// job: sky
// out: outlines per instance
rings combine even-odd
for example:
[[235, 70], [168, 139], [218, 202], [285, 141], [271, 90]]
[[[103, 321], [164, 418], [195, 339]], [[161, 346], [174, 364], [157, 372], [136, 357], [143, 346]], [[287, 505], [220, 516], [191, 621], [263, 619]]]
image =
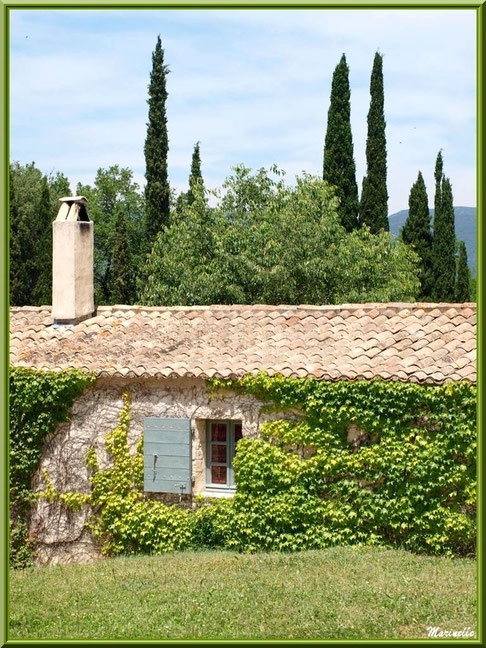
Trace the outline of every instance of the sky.
[[34, 161], [44, 173], [62, 171], [69, 179], [74, 193], [77, 182], [92, 183], [98, 169], [117, 164], [131, 169], [139, 186], [144, 186], [144, 147], [148, 109], [147, 102], [152, 53], [159, 33], [169, 69], [167, 111], [169, 139], [169, 180], [176, 191], [187, 190], [193, 144], [200, 140], [203, 178], [207, 187], [216, 189], [231, 172], [231, 167], [242, 163], [254, 169], [276, 164], [287, 173], [289, 183], [303, 171], [320, 176], [333, 70], [345, 52], [350, 72], [352, 130], [359, 191], [366, 168], [365, 154], [370, 75], [375, 51], [383, 54], [388, 172], [389, 214], [408, 207], [409, 190], [421, 169], [433, 205], [435, 159], [439, 150], [443, 152], [445, 174], [451, 178], [455, 205], [476, 206], [476, 13], [470, 10], [38, 10], [12, 10], [10, 14], [10, 158], [24, 164]]

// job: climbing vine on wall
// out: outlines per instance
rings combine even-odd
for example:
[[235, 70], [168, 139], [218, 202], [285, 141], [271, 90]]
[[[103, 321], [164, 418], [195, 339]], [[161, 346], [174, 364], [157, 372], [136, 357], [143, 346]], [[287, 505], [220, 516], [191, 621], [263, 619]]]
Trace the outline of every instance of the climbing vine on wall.
[[[293, 421], [279, 420], [263, 425], [261, 439], [241, 442], [234, 462], [238, 493], [228, 508], [224, 542], [236, 548], [273, 549], [290, 549], [327, 546], [331, 544], [365, 542], [435, 553], [468, 553], [474, 551], [476, 502], [476, 388], [468, 382], [450, 383], [441, 386], [379, 381], [326, 382], [309, 379], [292, 379], [262, 374], [237, 381], [211, 380], [212, 391], [222, 388], [252, 394], [278, 411], [289, 409], [301, 411], [302, 419]], [[215, 530], [220, 533], [221, 521], [215, 511]]]
[[123, 553], [157, 553], [191, 547], [207, 546], [249, 551], [268, 550], [289, 551], [343, 544], [375, 544], [437, 554], [469, 554], [475, 550], [476, 387], [466, 382], [434, 386], [381, 381], [325, 382], [312, 379], [291, 379], [263, 374], [234, 381], [210, 380], [209, 387], [213, 393], [223, 389], [253, 395], [277, 412], [292, 411], [294, 419], [281, 418], [263, 425], [260, 438], [240, 440], [234, 462], [237, 491], [233, 498], [200, 502], [193, 512], [143, 496], [143, 448], [141, 439], [133, 456], [126, 441], [130, 417], [130, 399], [126, 393], [118, 427], [106, 436], [106, 446], [113, 458], [113, 466], [101, 471], [92, 449], [86, 459], [91, 472], [91, 494], [58, 493], [45, 474], [47, 489], [39, 496], [62, 501], [73, 509], [89, 503], [93, 510], [89, 525], [108, 556]]
[[47, 372], [21, 368], [11, 368], [10, 374], [9, 414], [10, 428], [9, 451], [10, 503], [10, 558], [12, 566], [21, 567], [29, 565], [32, 559], [30, 545], [27, 538], [27, 529], [29, 508], [34, 499], [31, 489], [31, 478], [40, 458], [43, 441], [48, 434], [54, 431], [56, 424], [69, 419], [69, 410], [75, 398], [94, 380], [93, 376], [77, 370], [54, 372]]
[[101, 541], [103, 553], [109, 555], [147, 553], [161, 553], [183, 548], [193, 544], [195, 518], [189, 510], [174, 506], [168, 506], [162, 502], [145, 498], [143, 491], [143, 437], [139, 440], [135, 454], [131, 455], [127, 439], [130, 417], [130, 398], [128, 393], [123, 393], [123, 407], [119, 416], [118, 426], [106, 435], [105, 445], [113, 461], [112, 466], [104, 470], [100, 470], [95, 450], [91, 448], [86, 457], [86, 463], [90, 472], [91, 491], [88, 495], [76, 492], [58, 492], [48, 474], [43, 472], [47, 488], [36, 496], [52, 501], [58, 499], [71, 509], [79, 509], [84, 505], [89, 505], [92, 510], [88, 525], [94, 536]]

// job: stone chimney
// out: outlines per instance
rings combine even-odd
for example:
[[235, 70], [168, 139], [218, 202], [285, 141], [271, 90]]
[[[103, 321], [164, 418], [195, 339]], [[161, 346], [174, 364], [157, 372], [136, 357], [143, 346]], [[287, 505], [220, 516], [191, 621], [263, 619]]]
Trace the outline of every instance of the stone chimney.
[[64, 325], [77, 323], [93, 315], [94, 307], [93, 251], [94, 247], [93, 224], [89, 219], [86, 207], [87, 201], [83, 196], [59, 198], [61, 205], [56, 218], [53, 223], [53, 276], [52, 299], [52, 315], [54, 324]]

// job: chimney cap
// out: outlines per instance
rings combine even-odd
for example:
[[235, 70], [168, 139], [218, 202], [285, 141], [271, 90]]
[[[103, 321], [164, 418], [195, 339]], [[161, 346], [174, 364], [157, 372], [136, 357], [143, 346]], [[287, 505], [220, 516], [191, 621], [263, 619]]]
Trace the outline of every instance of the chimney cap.
[[90, 220], [86, 209], [87, 199], [83, 196], [76, 196], [72, 197], [66, 197], [58, 198], [61, 204], [55, 220], [58, 221], [72, 221], [70, 222], [80, 221], [89, 222]]
[[59, 198], [59, 202], [63, 203], [65, 202], [70, 203], [87, 204], [88, 200], [83, 196], [66, 196], [68, 197], [63, 197]]

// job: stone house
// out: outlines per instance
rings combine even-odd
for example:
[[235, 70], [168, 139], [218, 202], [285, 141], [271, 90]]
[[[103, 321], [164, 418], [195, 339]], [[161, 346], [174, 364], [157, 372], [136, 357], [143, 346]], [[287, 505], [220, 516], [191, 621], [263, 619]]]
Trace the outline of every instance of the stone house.
[[[267, 415], [261, 414], [261, 404], [253, 397], [233, 394], [209, 397], [205, 379], [212, 377], [231, 378], [259, 372], [328, 380], [381, 379], [438, 384], [454, 380], [476, 381], [476, 304], [399, 303], [326, 306], [279, 306], [255, 305], [172, 307], [148, 307], [124, 305], [93, 307], [93, 225], [88, 219], [83, 199], [64, 199], [53, 229], [53, 306], [10, 308], [10, 359], [13, 366], [56, 371], [73, 367], [95, 373], [97, 380], [75, 401], [70, 422], [60, 424], [45, 442], [41, 460], [32, 482], [35, 491], [45, 488], [41, 471], [45, 468], [59, 490], [87, 491], [89, 484], [84, 458], [92, 445], [102, 465], [109, 461], [104, 443], [106, 433], [117, 425], [124, 390], [130, 391], [132, 403], [131, 446], [144, 434], [145, 492], [189, 501], [194, 494], [226, 496], [234, 492], [232, 464], [236, 443], [241, 436], [255, 436]], [[66, 511], [58, 504], [39, 500], [32, 514], [30, 531], [37, 541], [37, 562], [50, 563], [92, 560], [100, 551], [84, 527], [88, 511]]]

